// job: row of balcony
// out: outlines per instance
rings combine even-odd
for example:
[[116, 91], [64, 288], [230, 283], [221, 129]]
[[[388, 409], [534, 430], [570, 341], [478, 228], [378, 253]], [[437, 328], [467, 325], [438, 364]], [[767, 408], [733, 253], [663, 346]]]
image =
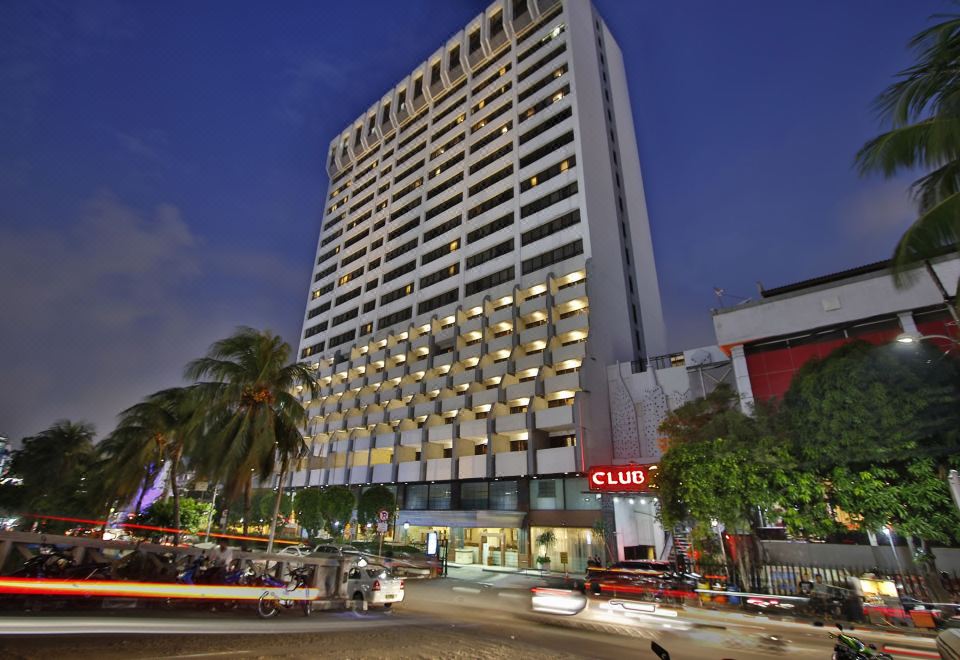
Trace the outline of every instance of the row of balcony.
[[[311, 405], [325, 407], [333, 401], [357, 399], [363, 405], [378, 403], [384, 404], [391, 399], [400, 398], [425, 391], [441, 390], [445, 388], [463, 389], [470, 382], [489, 382], [493, 379], [510, 374], [556, 367], [565, 369], [578, 366], [586, 356], [585, 337], [564, 345], [556, 336], [544, 349], [529, 354], [520, 346], [514, 347], [506, 357], [498, 357], [492, 353], [479, 356], [480, 346], [469, 346], [462, 349], [459, 360], [455, 362], [452, 353], [434, 357], [433, 368], [425, 359], [401, 364], [378, 372], [359, 375], [351, 380], [320, 387]], [[301, 398], [306, 404], [309, 399], [309, 392], [301, 392]], [[393, 396], [396, 390], [401, 390], [401, 396]], [[438, 367], [438, 358], [446, 358]]]
[[578, 471], [576, 446], [566, 446], [554, 448], [539, 449], [534, 452], [522, 451], [502, 452], [489, 457], [484, 455], [404, 461], [362, 466], [306, 469], [294, 473], [293, 486], [306, 486], [307, 473], [311, 472], [309, 485], [357, 484], [438, 481], [447, 481], [455, 479], [474, 479], [521, 476], [536, 474], [558, 474]]

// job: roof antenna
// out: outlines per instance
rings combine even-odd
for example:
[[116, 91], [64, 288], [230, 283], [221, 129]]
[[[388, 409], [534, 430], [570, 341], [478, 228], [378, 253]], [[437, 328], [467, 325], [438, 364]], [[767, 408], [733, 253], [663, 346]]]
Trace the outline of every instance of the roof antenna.
[[735, 299], [734, 305], [740, 305], [751, 301], [753, 299], [750, 298], [727, 293], [725, 289], [720, 287], [714, 287], [713, 291], [717, 298], [720, 308], [725, 308], [724, 299], [729, 298]]

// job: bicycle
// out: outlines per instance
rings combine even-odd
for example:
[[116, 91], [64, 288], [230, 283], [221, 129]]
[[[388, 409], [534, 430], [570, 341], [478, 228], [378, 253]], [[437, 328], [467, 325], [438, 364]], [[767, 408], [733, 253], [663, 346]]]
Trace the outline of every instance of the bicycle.
[[264, 576], [262, 579], [265, 586], [277, 588], [283, 588], [283, 594], [278, 594], [274, 591], [266, 591], [259, 597], [257, 610], [260, 617], [264, 619], [269, 619], [275, 617], [281, 609], [289, 609], [293, 607], [299, 602], [305, 617], [311, 615], [313, 607], [313, 601], [307, 598], [297, 599], [282, 597], [292, 595], [298, 588], [309, 589], [309, 584], [313, 571], [312, 567], [301, 567], [290, 570], [290, 576], [292, 580], [292, 587], [287, 583], [270, 576]]

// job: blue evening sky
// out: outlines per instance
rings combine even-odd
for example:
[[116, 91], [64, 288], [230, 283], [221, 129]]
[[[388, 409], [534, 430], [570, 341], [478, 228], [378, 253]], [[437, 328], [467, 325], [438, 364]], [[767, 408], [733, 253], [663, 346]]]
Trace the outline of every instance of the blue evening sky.
[[[321, 163], [329, 140], [488, 4], [469, 0], [368, 0], [362, 3], [168, 2], [9, 0], [0, 4], [0, 399], [0, 433], [19, 438], [64, 417], [93, 421], [106, 434], [116, 413], [154, 390], [178, 384], [183, 365], [240, 324], [273, 329], [297, 347], [327, 180]], [[625, 55], [671, 351], [712, 343], [713, 286], [740, 296], [754, 296], [758, 279], [770, 287], [886, 258], [911, 215], [903, 181], [861, 180], [850, 167], [855, 150], [879, 129], [870, 102], [910, 60], [905, 42], [950, 4], [940, 1], [737, 2], [596, 0]]]

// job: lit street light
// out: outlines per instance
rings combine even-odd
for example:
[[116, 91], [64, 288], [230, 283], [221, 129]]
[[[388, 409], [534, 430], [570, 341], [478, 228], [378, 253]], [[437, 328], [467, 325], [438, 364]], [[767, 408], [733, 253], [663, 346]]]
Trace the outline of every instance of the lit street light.
[[915, 344], [921, 341], [933, 339], [945, 340], [951, 342], [953, 345], [947, 352], [960, 344], [960, 340], [954, 338], [947, 335], [937, 334], [924, 335], [916, 332], [903, 332], [896, 337], [895, 341], [901, 344]]

